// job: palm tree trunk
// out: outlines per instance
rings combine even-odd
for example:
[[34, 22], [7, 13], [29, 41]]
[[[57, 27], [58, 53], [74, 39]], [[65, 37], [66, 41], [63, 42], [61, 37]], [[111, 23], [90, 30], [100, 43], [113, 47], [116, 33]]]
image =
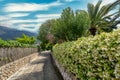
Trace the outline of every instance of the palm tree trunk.
[[97, 31], [97, 28], [93, 27], [92, 26], [89, 30], [91, 35], [95, 36]]

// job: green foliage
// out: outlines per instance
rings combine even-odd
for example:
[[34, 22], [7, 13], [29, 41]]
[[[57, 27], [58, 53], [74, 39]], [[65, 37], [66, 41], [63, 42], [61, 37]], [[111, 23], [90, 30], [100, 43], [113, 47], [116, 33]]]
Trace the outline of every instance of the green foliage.
[[[64, 9], [60, 18], [55, 20], [49, 20], [44, 23], [40, 26], [38, 38], [41, 42], [41, 48], [44, 50], [52, 47], [53, 44], [61, 42], [67, 41], [78, 40], [76, 39], [82, 36], [85, 36], [89, 26], [90, 22], [88, 16], [86, 12], [81, 10], [82, 11], [76, 11], [76, 13], [74, 13], [72, 9], [69, 7], [65, 9]], [[48, 45], [49, 43], [49, 47]]]
[[74, 12], [70, 7], [67, 8], [63, 10], [62, 14], [61, 14], [60, 18], [53, 20], [49, 20], [44, 23], [40, 26], [38, 38], [41, 41], [42, 45], [41, 47], [46, 48], [45, 46], [48, 44], [63, 43], [61, 42], [69, 41], [73, 41], [78, 39], [79, 37], [88, 36], [91, 34], [94, 35], [96, 35], [96, 33], [100, 33], [104, 31], [107, 32], [109, 32], [113, 30], [114, 23], [115, 24], [117, 24], [118, 21], [116, 21], [120, 16], [120, 12], [118, 12], [118, 11], [113, 14], [108, 15], [110, 11], [114, 9], [114, 7], [118, 5], [120, 2], [119, 0], [118, 0], [113, 3], [106, 5], [101, 6], [101, 0], [99, 0], [97, 4], [95, 5], [94, 5], [90, 3], [88, 5], [88, 11], [82, 10], [78, 10]]
[[28, 44], [17, 42], [19, 41], [11, 40], [7, 40], [7, 41], [0, 39], [0, 47], [37, 47], [34, 45]]
[[91, 3], [88, 3], [87, 8], [88, 8], [87, 12], [89, 16], [90, 20], [90, 33], [93, 35], [95, 35], [97, 31], [102, 30], [106, 32], [109, 32], [113, 30], [113, 26], [116, 22], [116, 20], [120, 18], [120, 14], [119, 10], [116, 10], [116, 12], [111, 14], [110, 12], [113, 10], [115, 10], [115, 7], [120, 4], [120, 0], [118, 0], [113, 3], [112, 3], [105, 5], [101, 6], [102, 0], [99, 0], [97, 4], [95, 5]]
[[21, 38], [16, 38], [16, 42], [17, 41], [24, 44], [34, 44], [36, 40], [35, 39], [34, 37], [30, 37], [24, 34], [23, 35]]
[[[78, 11], [80, 10], [76, 11], [75, 22], [76, 26], [74, 30], [76, 31], [74, 32], [77, 36], [77, 38], [76, 39], [83, 36], [87, 36], [89, 34], [87, 33], [90, 26], [90, 20], [88, 14], [83, 10]], [[77, 29], [76, 30], [76, 28], [77, 28]]]
[[48, 49], [47, 50], [52, 48], [48, 48], [51, 47], [53, 45], [49, 45], [49, 46], [47, 45], [53, 43], [53, 40], [52, 42], [53, 37], [49, 38], [51, 37], [48, 35], [52, 34], [50, 32], [50, 27], [51, 29], [53, 22], [54, 24], [54, 20], [49, 20], [47, 21], [40, 26], [39, 33], [37, 38], [40, 40], [41, 44], [39, 45], [41, 45], [41, 49], [44, 50]]
[[103, 33], [99, 35], [94, 36], [96, 37], [90, 36], [86, 38], [84, 37], [80, 38], [76, 41], [72, 42], [68, 42], [61, 44], [56, 44], [53, 48], [53, 52], [54, 56], [60, 63], [66, 69], [71, 73], [75, 75], [75, 76], [81, 80], [119, 80], [120, 78], [120, 30], [109, 33]]
[[40, 44], [41, 48], [43, 51], [46, 50], [52, 50], [52, 46], [54, 45], [48, 42], [45, 43], [41, 42]]
[[45, 42], [47, 41], [46, 37], [49, 32], [50, 28], [49, 23], [49, 21], [47, 21], [41, 25], [39, 29], [39, 34], [37, 38], [42, 41]]
[[90, 23], [89, 20], [88, 16], [86, 12], [81, 10], [82, 11], [76, 11], [76, 13], [74, 13], [72, 9], [69, 7], [65, 9], [64, 9], [61, 15], [61, 17], [54, 22], [51, 28], [51, 32], [55, 37], [57, 39], [56, 41], [62, 40], [65, 41], [70, 41], [75, 40], [80, 37], [84, 35], [86, 32], [88, 28]]

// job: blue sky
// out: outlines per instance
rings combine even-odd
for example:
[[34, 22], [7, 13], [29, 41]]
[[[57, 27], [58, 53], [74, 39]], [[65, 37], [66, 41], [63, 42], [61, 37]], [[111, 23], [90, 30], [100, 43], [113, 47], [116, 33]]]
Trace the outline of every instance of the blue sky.
[[[21, 30], [25, 30], [33, 32], [37, 32], [39, 28], [42, 23], [49, 19], [58, 18], [60, 15], [63, 9], [67, 7], [71, 7], [74, 11], [78, 9], [84, 9], [88, 10], [86, 9], [87, 7], [87, 3], [90, 3], [88, 2], [95, 4], [99, 0], [0, 0], [0, 24], [1, 26], [5, 26], [11, 28], [15, 28]], [[103, 1], [102, 5], [116, 1], [114, 0], [103, 0]]]

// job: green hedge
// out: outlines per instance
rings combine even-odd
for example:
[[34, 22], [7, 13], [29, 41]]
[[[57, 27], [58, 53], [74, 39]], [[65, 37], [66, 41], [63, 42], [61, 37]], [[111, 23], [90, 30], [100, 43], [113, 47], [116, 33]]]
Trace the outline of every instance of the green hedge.
[[24, 47], [22, 48], [27, 47], [38, 47], [35, 45], [27, 44], [21, 43], [17, 41], [13, 40], [4, 40], [0, 39], [0, 47]]
[[103, 33], [99, 35], [94, 36], [96, 37], [91, 36], [86, 38], [84, 37], [80, 38], [76, 41], [72, 42], [66, 42], [62, 44], [56, 44], [53, 48], [53, 54], [54, 56], [65, 69], [72, 74], [76, 75], [74, 76], [81, 80], [119, 80], [120, 78], [120, 30], [119, 30], [108, 33]]

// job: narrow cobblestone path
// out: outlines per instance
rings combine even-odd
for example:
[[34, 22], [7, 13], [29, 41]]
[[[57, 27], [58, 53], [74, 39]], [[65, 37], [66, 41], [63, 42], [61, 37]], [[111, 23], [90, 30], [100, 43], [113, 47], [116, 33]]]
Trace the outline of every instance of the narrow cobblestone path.
[[38, 56], [38, 57], [34, 59], [31, 63], [27, 64], [26, 66], [22, 68], [6, 80], [63, 80], [56, 71], [52, 63], [52, 62], [49, 52], [43, 52], [39, 55]]

